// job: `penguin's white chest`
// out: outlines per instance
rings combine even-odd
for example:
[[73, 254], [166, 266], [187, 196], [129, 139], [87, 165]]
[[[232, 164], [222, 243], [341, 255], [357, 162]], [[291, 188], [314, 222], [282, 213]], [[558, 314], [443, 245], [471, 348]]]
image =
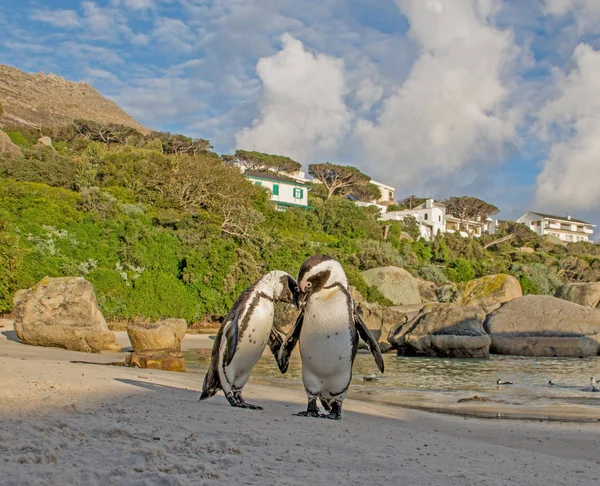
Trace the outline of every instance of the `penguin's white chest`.
[[323, 290], [314, 295], [308, 303], [305, 309], [304, 320], [299, 343], [303, 366], [319, 376], [330, 376], [344, 372], [351, 368], [352, 354], [352, 335], [350, 325], [351, 318], [348, 298], [346, 294], [337, 288], [329, 290]]
[[243, 316], [239, 323], [240, 327], [240, 334], [235, 354], [230, 364], [227, 368], [227, 375], [234, 384], [239, 386], [245, 384], [253, 367], [259, 360], [268, 342], [273, 323], [274, 311], [273, 303], [265, 299], [261, 299], [254, 309], [246, 321]]

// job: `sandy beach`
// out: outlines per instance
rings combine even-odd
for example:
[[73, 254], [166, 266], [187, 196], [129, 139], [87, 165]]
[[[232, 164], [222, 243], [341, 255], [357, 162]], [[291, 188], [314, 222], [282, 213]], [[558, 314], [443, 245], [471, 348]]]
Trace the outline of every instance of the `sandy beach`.
[[[123, 354], [110, 353], [95, 355], [23, 345], [15, 341], [9, 320], [0, 329], [0, 484], [7, 485], [139, 485], [258, 484], [288, 485], [321, 484], [493, 485], [588, 485], [600, 483], [600, 423], [493, 420], [430, 413], [347, 399], [342, 422], [297, 417], [292, 414], [305, 408], [305, 395], [301, 391], [249, 383], [245, 390], [246, 399], [264, 407], [263, 412], [230, 408], [222, 395], [200, 404], [201, 375], [86, 364], [72, 364], [71, 360], [106, 362], [122, 360]], [[188, 336], [184, 341], [188, 347], [209, 346], [211, 342], [204, 336]], [[126, 346], [122, 333], [118, 333], [120, 342]]]

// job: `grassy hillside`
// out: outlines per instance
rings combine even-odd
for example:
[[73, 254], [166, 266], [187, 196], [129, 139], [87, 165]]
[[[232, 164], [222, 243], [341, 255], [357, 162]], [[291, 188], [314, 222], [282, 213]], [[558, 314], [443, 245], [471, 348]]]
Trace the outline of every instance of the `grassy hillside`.
[[377, 221], [377, 211], [372, 208], [361, 208], [345, 198], [334, 197], [326, 201], [315, 187], [309, 199], [314, 210], [291, 209], [283, 213], [273, 210], [265, 190], [249, 183], [237, 170], [211, 151], [208, 142], [155, 133], [146, 136], [126, 128], [113, 126], [111, 143], [98, 142], [97, 132], [81, 130], [81, 125], [52, 131], [55, 149], [36, 145], [38, 133], [24, 129], [5, 127], [11, 139], [21, 147], [24, 154], [15, 160], [0, 156], [0, 314], [12, 310], [12, 297], [17, 289], [30, 287], [45, 276], [82, 275], [93, 283], [102, 311], [108, 319], [181, 317], [191, 322], [225, 314], [239, 293], [266, 271], [281, 269], [295, 275], [304, 259], [317, 251], [335, 255], [344, 265], [351, 281], [369, 300], [388, 303], [375, 289], [367, 287], [359, 271], [383, 265], [399, 265], [418, 276], [437, 282], [462, 281], [493, 273], [510, 273], [519, 278], [525, 293], [551, 293], [564, 281], [600, 280], [600, 250], [598, 245], [578, 243], [566, 247], [539, 238], [531, 234], [488, 249], [482, 246], [492, 238], [466, 239], [452, 235], [440, 236], [432, 242], [401, 240], [401, 231], [414, 232], [414, 226], [394, 223], [385, 242], [383, 222]]

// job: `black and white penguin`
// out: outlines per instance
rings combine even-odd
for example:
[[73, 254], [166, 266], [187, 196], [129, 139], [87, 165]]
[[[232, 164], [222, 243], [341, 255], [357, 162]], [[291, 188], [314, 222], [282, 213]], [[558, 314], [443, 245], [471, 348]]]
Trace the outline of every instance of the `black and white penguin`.
[[592, 377], [590, 381], [590, 384], [585, 388], [581, 391], [592, 392], [598, 392], [600, 391], [596, 386], [595, 388], [594, 383], [597, 383], [593, 377]]
[[511, 385], [514, 383], [511, 381], [503, 381], [499, 379], [498, 378], [497, 383], [496, 381], [497, 385]]
[[282, 343], [282, 337], [273, 326], [275, 300], [291, 303], [297, 306], [300, 293], [298, 285], [294, 278], [282, 271], [273, 271], [266, 274], [254, 284], [242, 292], [225, 318], [216, 336], [212, 351], [210, 365], [204, 380], [200, 401], [215, 396], [218, 390], [222, 390], [231, 406], [252, 409], [262, 409], [262, 407], [245, 402], [241, 395], [242, 390], [248, 379], [252, 369], [259, 359], [268, 343], [275, 358]]
[[[300, 416], [324, 417], [337, 420], [341, 419], [342, 404], [350, 384], [354, 359], [357, 354], [359, 335], [368, 346], [380, 371], [384, 371], [383, 357], [378, 344], [356, 311], [353, 300], [349, 292], [347, 278], [341, 265], [331, 257], [324, 255], [313, 255], [304, 262], [299, 271], [298, 284], [302, 293], [303, 309], [296, 322], [286, 337], [279, 351], [278, 365], [284, 374], [287, 369], [291, 353], [299, 340], [302, 362], [302, 377], [308, 400], [307, 410], [299, 413]], [[317, 403], [317, 397], [328, 414], [320, 415]]]

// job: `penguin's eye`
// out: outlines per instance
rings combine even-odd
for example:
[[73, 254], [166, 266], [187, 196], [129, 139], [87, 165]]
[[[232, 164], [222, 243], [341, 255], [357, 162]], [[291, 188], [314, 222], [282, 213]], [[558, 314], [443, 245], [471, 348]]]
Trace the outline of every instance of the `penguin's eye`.
[[312, 284], [310, 281], [305, 284], [305, 288], [309, 288], [313, 285]]
[[299, 287], [296, 286], [294, 289], [294, 290], [297, 294], [300, 290]]

